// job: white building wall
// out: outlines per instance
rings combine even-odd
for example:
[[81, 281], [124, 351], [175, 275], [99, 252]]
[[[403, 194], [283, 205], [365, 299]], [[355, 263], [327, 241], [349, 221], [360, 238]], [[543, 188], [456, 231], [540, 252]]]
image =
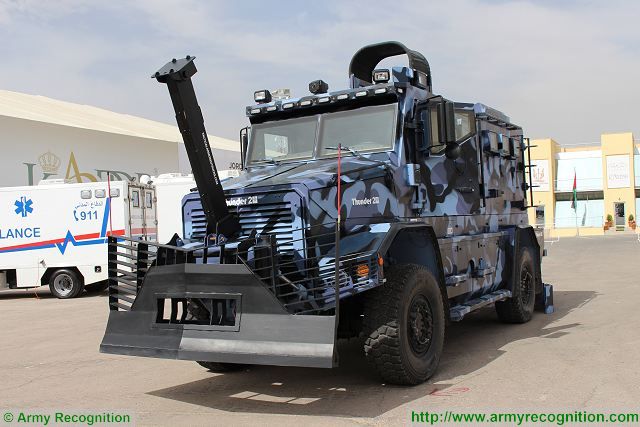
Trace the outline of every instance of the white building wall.
[[43, 178], [61, 178], [79, 182], [106, 180], [106, 170], [112, 171], [116, 178], [127, 179], [143, 174], [156, 175], [162, 173], [179, 171], [178, 150], [178, 143], [130, 136], [14, 118], [4, 116], [0, 116], [0, 150], [2, 161], [0, 172], [0, 187], [37, 184]]

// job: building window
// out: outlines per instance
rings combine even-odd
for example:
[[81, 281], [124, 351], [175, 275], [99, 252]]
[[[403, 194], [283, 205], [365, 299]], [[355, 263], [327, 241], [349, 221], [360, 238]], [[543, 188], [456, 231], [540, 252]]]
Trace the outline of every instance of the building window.
[[[578, 195], [577, 205], [575, 209], [572, 206], [572, 193], [566, 193], [561, 195], [557, 195], [557, 200], [555, 206], [555, 211], [554, 228], [561, 228], [592, 227], [602, 227], [605, 219], [604, 208], [604, 201], [602, 197], [598, 198], [592, 198], [596, 195], [592, 193], [590, 198], [588, 193]], [[590, 192], [595, 193], [603, 194], [601, 192]]]
[[577, 191], [600, 190], [603, 188], [603, 180], [602, 157], [593, 157], [590, 158], [557, 159], [556, 191], [560, 192], [564, 191], [571, 192], [573, 189], [574, 176], [576, 179], [576, 185]]
[[540, 205], [535, 207], [535, 225], [540, 226], [544, 226], [545, 222], [545, 207], [544, 205]]

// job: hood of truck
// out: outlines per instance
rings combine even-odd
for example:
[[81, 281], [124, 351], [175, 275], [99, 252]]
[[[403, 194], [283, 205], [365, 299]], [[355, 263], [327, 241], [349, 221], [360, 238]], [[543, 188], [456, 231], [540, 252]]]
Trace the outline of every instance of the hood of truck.
[[[338, 169], [338, 162], [336, 158], [329, 158], [300, 163], [287, 163], [254, 167], [242, 173], [239, 177], [223, 182], [224, 189], [233, 193], [251, 192], [258, 188], [269, 187], [290, 187], [294, 185], [304, 185], [307, 189], [312, 190], [336, 185], [336, 180]], [[342, 182], [346, 183], [380, 177], [385, 175], [385, 169], [378, 161], [349, 156], [341, 159], [341, 170]]]

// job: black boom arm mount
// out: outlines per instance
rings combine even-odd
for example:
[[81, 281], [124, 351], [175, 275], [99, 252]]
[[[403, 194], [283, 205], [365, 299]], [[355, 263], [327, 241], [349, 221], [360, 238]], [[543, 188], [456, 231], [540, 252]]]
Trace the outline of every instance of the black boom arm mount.
[[191, 78], [197, 71], [193, 61], [196, 57], [189, 56], [181, 59], [173, 59], [151, 76], [159, 82], [167, 84], [175, 112], [178, 126], [183, 138], [186, 150], [207, 220], [207, 237], [215, 233], [217, 242], [221, 243], [235, 235], [240, 229], [237, 217], [231, 214], [228, 209], [224, 193], [215, 164], [205, 128], [203, 115], [198, 104]]

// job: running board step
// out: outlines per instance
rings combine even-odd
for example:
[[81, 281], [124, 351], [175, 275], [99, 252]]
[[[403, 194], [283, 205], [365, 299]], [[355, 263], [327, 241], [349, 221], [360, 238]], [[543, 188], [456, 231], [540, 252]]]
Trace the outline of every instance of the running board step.
[[471, 312], [495, 302], [503, 300], [511, 297], [511, 291], [507, 290], [499, 290], [471, 300], [463, 304], [455, 306], [450, 309], [450, 321], [461, 321], [465, 316]]

